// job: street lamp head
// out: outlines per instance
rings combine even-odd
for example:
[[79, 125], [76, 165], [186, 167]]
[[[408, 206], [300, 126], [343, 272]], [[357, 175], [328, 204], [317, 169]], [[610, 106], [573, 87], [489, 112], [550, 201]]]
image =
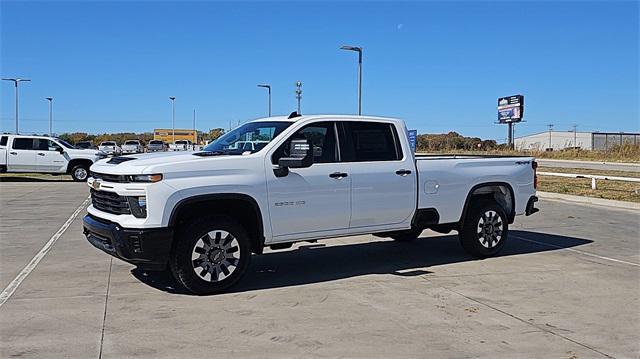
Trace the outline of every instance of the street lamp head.
[[51, 97], [46, 97], [45, 99], [49, 101], [52, 101], [54, 99]]
[[354, 51], [361, 52], [363, 48], [355, 46], [343, 45], [345, 46], [341, 46], [340, 49], [350, 51]]
[[271, 86], [272, 85], [267, 84], [259, 84], [256, 86], [264, 88], [269, 88], [270, 90]]
[[177, 98], [173, 96], [170, 96], [169, 99], [173, 101], [174, 100]]

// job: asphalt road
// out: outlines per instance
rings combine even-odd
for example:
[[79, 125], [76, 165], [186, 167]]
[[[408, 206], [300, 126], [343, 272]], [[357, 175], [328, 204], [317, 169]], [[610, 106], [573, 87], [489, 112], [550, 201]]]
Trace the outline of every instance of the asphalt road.
[[[197, 297], [178, 291], [168, 275], [144, 273], [89, 246], [81, 232], [81, 213], [0, 309], [0, 357], [58, 358], [187, 357], [310, 357], [413, 358], [417, 357], [558, 358], [639, 357], [640, 353], [640, 216], [639, 212], [541, 200], [541, 212], [528, 218], [519, 217], [511, 229], [511, 237], [499, 257], [476, 261], [463, 253], [455, 235], [443, 235], [425, 231], [421, 239], [413, 243], [398, 243], [369, 236], [350, 237], [297, 245], [290, 250], [271, 252], [255, 257], [247, 275], [229, 294]], [[0, 183], [1, 212], [0, 269], [3, 290], [87, 197], [87, 192], [81, 183]]]
[[640, 172], [640, 163], [624, 163], [608, 162], [586, 161], [562, 160], [540, 159], [536, 159], [540, 166], [550, 167], [574, 168], [600, 170], [610, 170], [634, 172]]

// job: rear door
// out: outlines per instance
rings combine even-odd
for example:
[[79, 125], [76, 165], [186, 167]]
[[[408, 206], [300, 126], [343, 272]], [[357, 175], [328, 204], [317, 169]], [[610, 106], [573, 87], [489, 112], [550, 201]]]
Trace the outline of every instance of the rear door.
[[344, 154], [344, 160], [350, 163], [351, 193], [351, 212], [350, 227], [354, 233], [365, 227], [380, 226], [405, 227], [411, 220], [416, 207], [416, 177], [414, 161], [408, 150], [403, 147], [393, 122], [345, 121], [341, 123], [343, 128], [341, 143], [345, 149]]
[[36, 139], [36, 145], [38, 150], [36, 152], [36, 164], [38, 171], [58, 173], [65, 172], [68, 161], [68, 155], [59, 153], [62, 148], [60, 145], [53, 141], [48, 139]]
[[36, 157], [35, 138], [23, 137], [14, 137], [12, 142], [11, 147], [8, 151], [7, 162], [7, 167], [8, 171], [16, 172], [27, 171], [36, 171]]
[[[266, 172], [270, 218], [275, 241], [315, 237], [331, 234], [347, 233], [349, 229], [351, 178], [349, 174], [349, 164], [340, 162], [340, 154], [337, 141], [337, 129], [334, 121], [323, 121], [309, 124], [297, 131], [275, 150], [267, 156]], [[313, 146], [314, 162], [309, 168], [292, 168], [286, 176], [278, 177], [274, 174], [273, 167], [289, 148], [290, 140], [307, 138]]]

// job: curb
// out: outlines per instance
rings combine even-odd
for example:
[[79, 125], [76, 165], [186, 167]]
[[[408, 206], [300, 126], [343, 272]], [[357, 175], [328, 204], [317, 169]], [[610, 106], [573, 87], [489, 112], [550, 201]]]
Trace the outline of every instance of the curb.
[[581, 196], [570, 195], [548, 192], [537, 191], [537, 197], [544, 199], [560, 200], [581, 203], [594, 205], [611, 207], [625, 209], [636, 210], [640, 210], [640, 203], [621, 201], [604, 199]]

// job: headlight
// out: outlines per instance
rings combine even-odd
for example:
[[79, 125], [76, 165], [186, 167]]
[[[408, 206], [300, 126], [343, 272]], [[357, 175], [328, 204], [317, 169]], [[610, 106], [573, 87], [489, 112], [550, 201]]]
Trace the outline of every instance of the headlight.
[[127, 197], [127, 198], [132, 215], [136, 217], [137, 218], [144, 218], [147, 216], [146, 207], [146, 196], [135, 197], [131, 196], [133, 197]]
[[163, 177], [162, 174], [153, 174], [149, 175], [134, 175], [130, 176], [131, 183], [132, 182], [142, 182], [153, 183], [161, 181]]

